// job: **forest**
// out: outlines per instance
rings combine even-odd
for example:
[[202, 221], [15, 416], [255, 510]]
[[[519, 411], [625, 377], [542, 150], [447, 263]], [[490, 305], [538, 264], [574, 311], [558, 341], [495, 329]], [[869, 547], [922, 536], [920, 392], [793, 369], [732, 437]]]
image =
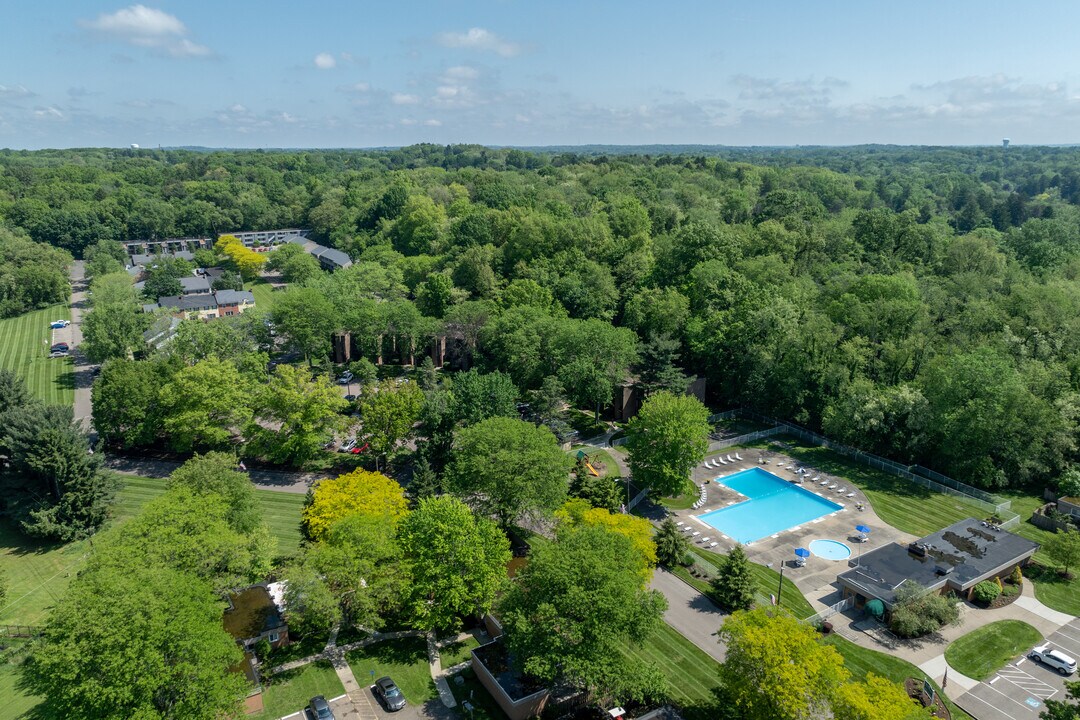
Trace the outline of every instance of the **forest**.
[[[0, 314], [10, 314], [64, 298], [53, 279], [70, 256], [96, 258], [101, 279], [119, 268], [114, 241], [201, 236], [253, 229], [310, 228], [314, 240], [347, 251], [355, 265], [331, 275], [280, 257], [280, 268], [294, 281], [273, 308], [273, 319], [294, 349], [314, 364], [327, 363], [331, 331], [350, 330], [368, 360], [417, 361], [433, 336], [454, 338], [457, 366], [507, 376], [516, 400], [564, 391], [576, 407], [591, 411], [608, 405], [618, 384], [633, 376], [651, 390], [682, 390], [690, 376], [704, 376], [712, 409], [744, 407], [801, 424], [844, 442], [904, 463], [919, 463], [985, 489], [1050, 483], [1079, 460], [1080, 415], [1080, 151], [1072, 148], [694, 148], [680, 155], [656, 147], [633, 155], [613, 148], [537, 150], [421, 145], [386, 151], [306, 151], [78, 150], [0, 153]], [[192, 396], [181, 390], [224, 377], [270, 382], [265, 373], [251, 374], [239, 351], [231, 368], [196, 368], [206, 345], [188, 342], [150, 370], [113, 370], [116, 383], [156, 388], [155, 373], [170, 373], [174, 406]], [[106, 324], [124, 329], [131, 345], [145, 325], [131, 296]], [[99, 359], [126, 355], [129, 341], [100, 345]], [[241, 414], [277, 417], [269, 395]], [[151, 442], [154, 434], [124, 426], [125, 443]], [[190, 436], [175, 441], [183, 449], [213, 449], [214, 443]], [[251, 321], [235, 333], [258, 350]], [[273, 380], [285, 392], [296, 384], [284, 375]]]

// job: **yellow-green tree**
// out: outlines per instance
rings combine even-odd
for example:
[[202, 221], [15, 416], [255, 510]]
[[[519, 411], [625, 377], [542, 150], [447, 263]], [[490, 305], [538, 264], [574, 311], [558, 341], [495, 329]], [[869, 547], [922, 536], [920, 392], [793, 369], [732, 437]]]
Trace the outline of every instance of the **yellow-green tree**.
[[657, 565], [656, 545], [653, 539], [653, 529], [651, 523], [642, 518], [627, 514], [612, 513], [605, 509], [591, 507], [587, 501], [580, 499], [574, 499], [565, 503], [561, 509], [556, 512], [556, 517], [568, 527], [582, 526], [595, 527], [602, 527], [628, 538], [636, 551], [640, 554], [643, 564], [640, 570], [645, 585], [652, 577], [653, 569]]
[[215, 250], [223, 254], [230, 259], [244, 280], [250, 280], [257, 276], [267, 261], [267, 257], [264, 255], [244, 246], [239, 239], [231, 235], [222, 235], [215, 244]]
[[832, 704], [834, 720], [921, 720], [930, 718], [929, 710], [908, 696], [903, 687], [883, 677], [869, 673], [864, 682], [851, 682], [843, 684], [837, 689]]
[[325, 479], [318, 482], [310, 493], [310, 498], [303, 511], [302, 524], [305, 535], [311, 540], [320, 540], [338, 520], [354, 515], [385, 516], [396, 522], [407, 514], [407, 504], [402, 487], [393, 480], [380, 473], [359, 469], [332, 479]]
[[736, 612], [726, 619], [719, 632], [720, 641], [727, 646], [726, 660], [721, 665], [720, 674], [727, 701], [736, 707], [738, 715], [745, 720], [802, 720], [813, 717], [826, 717], [834, 692], [851, 677], [844, 666], [842, 657], [833, 647], [820, 644], [816, 630], [786, 614], [777, 614], [764, 609]]

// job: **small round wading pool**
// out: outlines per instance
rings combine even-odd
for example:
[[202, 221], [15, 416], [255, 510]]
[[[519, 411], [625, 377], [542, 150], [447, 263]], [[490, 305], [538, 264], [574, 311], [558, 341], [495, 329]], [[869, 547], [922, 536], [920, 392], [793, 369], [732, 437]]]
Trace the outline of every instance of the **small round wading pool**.
[[849, 558], [851, 554], [851, 549], [843, 543], [835, 540], [819, 539], [812, 541], [808, 547], [813, 554], [824, 559], [837, 561]]

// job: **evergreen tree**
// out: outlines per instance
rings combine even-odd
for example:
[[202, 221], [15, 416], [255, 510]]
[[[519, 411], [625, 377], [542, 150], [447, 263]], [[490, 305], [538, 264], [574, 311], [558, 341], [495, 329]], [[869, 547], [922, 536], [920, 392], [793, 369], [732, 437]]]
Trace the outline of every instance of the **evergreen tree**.
[[638, 369], [640, 381], [646, 395], [650, 395], [659, 390], [667, 390], [676, 394], [685, 393], [690, 380], [677, 365], [680, 343], [666, 334], [653, 337], [642, 347]]
[[689, 542], [685, 535], [677, 526], [672, 518], [668, 516], [661, 525], [654, 538], [657, 550], [657, 557], [660, 563], [669, 567], [673, 567], [679, 563], [689, 548]]
[[749, 562], [741, 545], [737, 545], [721, 563], [718, 575], [712, 580], [712, 588], [721, 606], [730, 611], [750, 609], [754, 603], [755, 593], [754, 581], [750, 573]]
[[418, 453], [414, 468], [413, 477], [408, 489], [416, 501], [441, 494], [441, 483], [439, 478], [425, 454]]

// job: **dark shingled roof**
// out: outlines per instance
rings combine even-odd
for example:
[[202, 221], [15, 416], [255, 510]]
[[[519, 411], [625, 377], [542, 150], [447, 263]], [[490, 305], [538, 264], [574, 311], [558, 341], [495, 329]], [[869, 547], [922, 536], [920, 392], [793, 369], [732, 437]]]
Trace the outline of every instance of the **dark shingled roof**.
[[1006, 568], [1030, 557], [1038, 550], [1039, 544], [1004, 530], [993, 528], [974, 518], [967, 518], [907, 546], [893, 543], [863, 554], [855, 561], [856, 567], [840, 575], [838, 580], [866, 597], [876, 597], [891, 605], [894, 601], [896, 588], [907, 579], [934, 591], [946, 585], [957, 591], [965, 591], [978, 582], [994, 575]]
[[230, 606], [223, 615], [223, 627], [234, 638], [241, 641], [259, 637], [262, 633], [285, 627], [280, 611], [272, 599], [266, 587], [259, 584], [229, 595]]

